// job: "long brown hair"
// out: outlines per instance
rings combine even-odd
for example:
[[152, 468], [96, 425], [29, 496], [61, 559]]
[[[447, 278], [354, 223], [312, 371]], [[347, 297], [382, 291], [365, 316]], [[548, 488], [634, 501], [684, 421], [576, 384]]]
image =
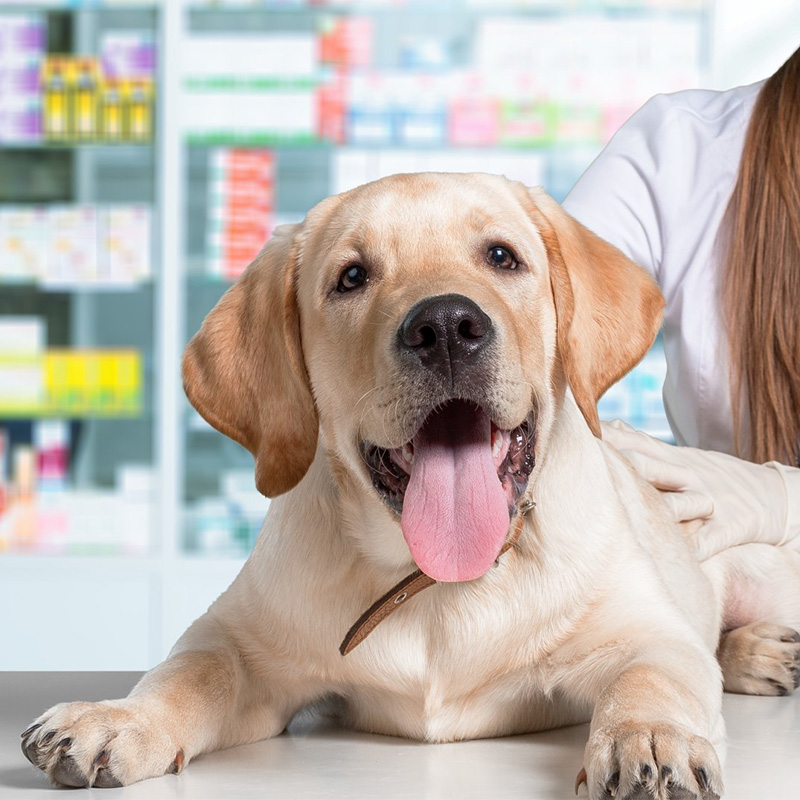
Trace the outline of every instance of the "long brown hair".
[[[721, 289], [722, 308], [729, 344], [734, 431], [737, 453], [756, 462], [775, 460], [800, 467], [800, 47], [761, 88], [747, 132], [737, 181], [726, 214], [724, 230], [727, 238]], [[749, 421], [749, 435], [744, 442], [743, 417]]]

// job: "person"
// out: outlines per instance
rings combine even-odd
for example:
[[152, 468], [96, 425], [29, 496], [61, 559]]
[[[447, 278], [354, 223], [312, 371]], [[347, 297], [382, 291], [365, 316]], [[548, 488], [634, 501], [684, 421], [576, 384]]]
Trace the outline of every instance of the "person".
[[660, 442], [618, 422], [604, 425], [604, 437], [627, 454], [643, 477], [662, 491], [704, 559], [730, 546], [755, 541], [800, 548], [800, 157], [800, 48], [766, 81], [721, 92], [692, 90], [654, 97], [624, 124], [571, 190], [563, 205], [576, 219], [647, 269], [658, 283], [666, 299], [663, 336], [667, 370], [663, 393], [666, 412], [677, 446]]

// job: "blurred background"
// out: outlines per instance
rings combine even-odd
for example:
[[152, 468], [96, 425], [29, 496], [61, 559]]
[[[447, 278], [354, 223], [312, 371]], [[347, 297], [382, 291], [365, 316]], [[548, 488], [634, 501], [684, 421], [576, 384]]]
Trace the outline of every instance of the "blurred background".
[[[250, 454], [212, 430], [187, 404], [179, 383], [179, 354], [208, 311], [264, 244], [275, 225], [300, 219], [312, 205], [329, 195], [390, 173], [425, 170], [497, 172], [547, 189], [560, 200], [621, 123], [653, 94], [689, 88], [728, 88], [769, 76], [800, 43], [800, 5], [794, 0], [334, 0], [121, 0], [117, 2], [0, 2], [0, 669], [145, 669], [162, 659], [177, 637], [232, 580], [254, 542], [268, 503], [255, 491]], [[603, 398], [600, 412], [669, 439], [660, 396], [665, 367], [659, 342], [641, 365]]]

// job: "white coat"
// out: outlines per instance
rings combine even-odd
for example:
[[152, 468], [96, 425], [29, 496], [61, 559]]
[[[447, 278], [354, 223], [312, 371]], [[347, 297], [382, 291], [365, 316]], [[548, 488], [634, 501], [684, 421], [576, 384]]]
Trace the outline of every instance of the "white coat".
[[[720, 254], [720, 227], [735, 184], [750, 117], [763, 82], [726, 91], [691, 90], [653, 97], [621, 127], [609, 144], [576, 183], [563, 204], [567, 211], [583, 224], [614, 245], [652, 274], [666, 298], [663, 338], [668, 369], [663, 392], [666, 412], [677, 444], [734, 454], [734, 443], [729, 376], [728, 345], [719, 308]], [[789, 531], [800, 535], [800, 470], [776, 466], [782, 474], [787, 493]]]
[[716, 237], [735, 183], [748, 123], [761, 83], [722, 92], [695, 90], [654, 97], [626, 122], [569, 193], [564, 205], [570, 214], [652, 273], [666, 298], [663, 337], [668, 370], [664, 388], [664, 401], [669, 422], [678, 444], [734, 453], [727, 345], [718, 305], [719, 262]]

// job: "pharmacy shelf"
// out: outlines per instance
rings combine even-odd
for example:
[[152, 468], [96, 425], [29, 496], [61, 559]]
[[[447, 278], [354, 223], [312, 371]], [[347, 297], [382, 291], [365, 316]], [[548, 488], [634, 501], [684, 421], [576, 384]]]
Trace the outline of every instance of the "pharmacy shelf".
[[33, 568], [46, 572], [75, 572], [86, 573], [101, 572], [110, 573], [117, 572], [162, 573], [168, 570], [177, 570], [180, 574], [203, 575], [228, 574], [232, 571], [238, 572], [246, 561], [246, 557], [223, 557], [199, 554], [185, 554], [170, 558], [159, 556], [98, 556], [76, 555], [49, 555], [34, 553], [0, 552], [0, 576], [15, 574], [21, 569]]
[[164, 559], [145, 556], [111, 556], [61, 555], [48, 555], [36, 553], [0, 552], [0, 576], [19, 574], [19, 570], [34, 569], [43, 573], [68, 573], [77, 576], [102, 572], [107, 574], [150, 573], [160, 572], [164, 567]]
[[[51, 151], [68, 151], [77, 150], [93, 152], [104, 151], [113, 151], [124, 155], [133, 151], [142, 151], [153, 150], [154, 146], [153, 142], [67, 142], [27, 141], [10, 141], [0, 141], [0, 150], [27, 151], [40, 151], [44, 150]], [[2, 14], [2, 7], [0, 7], [0, 14]]]
[[[570, 171], [588, 163], [601, 144], [595, 140], [532, 146], [503, 145], [455, 147], [449, 143], [415, 145], [369, 142], [337, 146], [313, 136], [294, 141], [281, 137], [187, 136], [182, 102], [198, 86], [187, 79], [181, 59], [189, 37], [210, 32], [232, 34], [318, 33], [318, 22], [336, 16], [373, 18], [382, 38], [403, 34], [393, 22], [405, 14], [415, 35], [434, 35], [454, 21], [460, 40], [442, 73], [463, 68], [476, 26], [489, 17], [543, 21], [576, 18], [585, 26], [595, 20], [699, 20], [706, 33], [711, 15], [704, 1], [680, 9], [649, 1], [646, 9], [635, 3], [537, 3], [528, 8], [520, 3], [414, 2], [393, 8], [345, 2], [311, 6], [280, 2], [209, 6], [190, 0], [161, 0], [157, 2], [72, 2], [4, 3], [0, 0], [0, 15], [35, 10], [71, 16], [77, 52], [88, 52], [107, 19], [133, 11], [121, 24], [129, 30], [151, 27], [159, 46], [154, 138], [153, 142], [0, 142], [0, 152], [18, 162], [64, 161], [75, 203], [113, 203], [118, 197], [96, 196], [93, 181], [106, 180], [113, 170], [125, 167], [125, 184], [113, 192], [133, 192], [132, 203], [146, 195], [153, 208], [153, 280], [129, 288], [150, 300], [144, 383], [147, 388], [143, 418], [131, 421], [129, 438], [147, 441], [148, 453], [158, 491], [151, 507], [149, 546], [142, 556], [49, 555], [32, 552], [0, 552], [0, 602], [15, 612], [3, 625], [6, 647], [0, 655], [0, 668], [75, 669], [146, 669], [161, 660], [184, 629], [229, 585], [244, 563], [244, 557], [220, 556], [220, 550], [188, 551], [191, 541], [215, 542], [215, 531], [192, 529], [194, 514], [203, 500], [230, 501], [221, 479], [225, 471], [243, 500], [249, 522], [266, 509], [267, 501], [254, 496], [251, 456], [210, 428], [188, 405], [181, 388], [180, 359], [186, 341], [231, 281], [208, 272], [209, 177], [213, 150], [235, 148], [275, 150], [275, 223], [300, 219], [311, 206], [330, 192], [338, 179], [333, 168], [336, 156], [417, 151], [427, 157], [445, 151], [458, 155], [500, 153], [563, 160]], [[83, 330], [81, 346], [91, 339], [91, 316], [103, 309], [105, 288], [70, 287], [66, 294], [79, 303], [73, 324]], [[250, 86], [311, 91], [320, 84], [325, 68], [293, 81], [258, 80]], [[64, 622], [50, 638], [39, 635], [53, 618], [53, 609], [64, 609]], [[376, 71], [396, 68], [383, 56], [382, 40], [376, 44]], [[112, 458], [118, 442], [91, 432]], [[568, 187], [554, 187], [546, 171], [539, 180], [558, 196]], [[110, 466], [102, 483], [110, 494], [115, 483]], [[225, 75], [212, 81], [217, 88], [228, 91]], [[49, 286], [27, 287], [42, 295], [51, 294]], [[153, 186], [136, 183], [142, 175], [153, 176]], [[91, 429], [111, 421], [91, 419]], [[0, 293], [17, 290], [3, 284]]]
[[152, 292], [154, 283], [153, 279], [129, 283], [119, 284], [92, 283], [67, 285], [59, 284], [51, 284], [29, 281], [4, 280], [0, 277], [0, 285], [4, 292], [11, 293], [16, 292], [20, 294], [41, 293], [49, 295], [67, 295], [73, 297], [95, 297], [99, 295], [111, 296], [116, 295], [128, 295], [140, 292]]
[[[64, 251], [30, 233], [38, 261], [6, 267], [4, 279], [14, 270], [13, 280], [0, 281], [0, 313], [42, 319], [43, 332], [36, 352], [70, 349], [80, 352], [135, 350], [140, 354], [141, 406], [125, 417], [59, 408], [58, 417], [36, 415], [19, 407], [12, 416], [8, 405], [0, 413], [3, 428], [16, 448], [54, 426], [68, 432], [64, 457], [70, 465], [68, 481], [61, 474], [31, 500], [20, 501], [18, 488], [0, 498], [0, 601], [15, 613], [3, 617], [0, 668], [77, 668], [86, 663], [102, 663], [108, 669], [139, 663], [143, 669], [163, 657], [161, 598], [172, 573], [162, 555], [161, 516], [168, 501], [153, 494], [158, 466], [158, 432], [162, 419], [156, 380], [160, 357], [156, 303], [161, 292], [162, 232], [160, 180], [157, 168], [164, 156], [163, 130], [151, 141], [12, 138], [15, 134], [6, 127], [0, 146], [0, 166], [5, 179], [0, 190], [5, 223], [20, 211], [46, 212], [83, 207], [147, 207], [152, 210], [150, 267], [134, 274], [119, 272], [121, 250], [116, 249], [112, 268], [108, 219], [97, 212], [98, 248], [109, 246], [97, 259], [97, 275], [90, 259], [79, 263], [75, 274], [62, 270]], [[31, 58], [45, 52], [100, 55], [106, 31], [126, 35], [150, 31], [156, 39], [163, 28], [162, 2], [131, 3], [0, 2], [0, 20], [15, 42], [27, 41]], [[16, 282], [25, 264], [29, 271], [60, 283]], [[14, 36], [17, 24], [29, 32], [46, 31], [45, 39]], [[55, 610], [64, 609], [70, 622], [47, 625]], [[95, 283], [102, 277], [134, 278], [123, 283]], [[61, 253], [59, 263], [49, 261], [51, 252]], [[144, 239], [139, 237], [138, 252], [141, 256]]]

